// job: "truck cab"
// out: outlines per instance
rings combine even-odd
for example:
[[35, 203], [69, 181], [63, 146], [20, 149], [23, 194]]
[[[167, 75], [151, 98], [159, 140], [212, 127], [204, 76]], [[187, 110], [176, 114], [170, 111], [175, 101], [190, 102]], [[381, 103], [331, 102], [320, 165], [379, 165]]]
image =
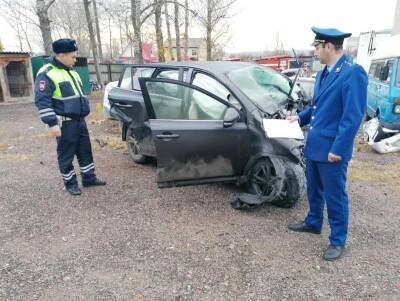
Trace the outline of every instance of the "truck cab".
[[367, 98], [367, 119], [377, 117], [380, 122], [382, 127], [394, 130], [400, 130], [400, 54], [394, 55], [379, 57], [375, 57], [371, 62], [368, 74], [369, 80]]

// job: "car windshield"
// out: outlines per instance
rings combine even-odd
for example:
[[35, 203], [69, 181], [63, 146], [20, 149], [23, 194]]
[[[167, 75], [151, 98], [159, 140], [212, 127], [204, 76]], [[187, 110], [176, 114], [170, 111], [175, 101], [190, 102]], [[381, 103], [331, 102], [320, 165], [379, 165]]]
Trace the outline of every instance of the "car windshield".
[[231, 71], [228, 74], [229, 79], [261, 109], [265, 112], [272, 114], [279, 110], [282, 106], [287, 103], [290, 90], [290, 85], [288, 80], [283, 76], [271, 69], [256, 65], [254, 66], [249, 66]]

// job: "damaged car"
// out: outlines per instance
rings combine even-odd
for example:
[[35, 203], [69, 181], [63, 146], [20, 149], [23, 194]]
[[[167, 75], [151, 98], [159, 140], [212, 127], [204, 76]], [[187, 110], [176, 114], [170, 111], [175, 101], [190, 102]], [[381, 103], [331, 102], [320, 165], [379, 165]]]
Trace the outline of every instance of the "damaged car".
[[363, 132], [364, 142], [371, 146], [372, 149], [381, 154], [396, 152], [400, 151], [400, 130], [394, 130], [382, 127], [378, 118], [373, 118], [363, 124]]
[[[175, 62], [161, 64], [127, 65], [116, 87], [109, 92], [110, 115], [123, 123], [122, 139], [126, 141], [131, 158], [137, 163], [145, 163], [150, 157], [157, 158], [157, 182], [160, 187], [226, 182], [245, 185], [248, 193], [258, 198], [258, 203], [269, 202], [282, 207], [291, 207], [305, 195], [305, 179], [303, 159], [304, 139], [268, 138], [263, 126], [263, 119], [284, 119], [302, 109], [303, 101], [301, 90], [289, 80], [270, 68], [249, 63], [227, 62]], [[247, 201], [237, 200], [235, 206], [240, 207]]]

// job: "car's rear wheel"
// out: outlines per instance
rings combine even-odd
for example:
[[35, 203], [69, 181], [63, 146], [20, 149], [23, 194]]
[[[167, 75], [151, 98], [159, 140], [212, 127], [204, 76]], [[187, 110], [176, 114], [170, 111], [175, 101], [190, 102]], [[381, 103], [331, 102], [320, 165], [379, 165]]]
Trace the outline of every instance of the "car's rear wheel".
[[267, 202], [269, 202], [279, 207], [289, 208], [294, 206], [297, 202], [303, 198], [305, 194], [306, 184], [305, 176], [303, 168], [299, 165], [292, 162], [276, 158], [263, 158], [255, 163], [249, 174], [247, 186], [248, 192], [262, 197]]
[[133, 129], [128, 128], [127, 130], [126, 137], [126, 141], [129, 154], [132, 160], [136, 163], [142, 164], [146, 162], [147, 158], [148, 157], [140, 153], [140, 151], [139, 144], [132, 130]]

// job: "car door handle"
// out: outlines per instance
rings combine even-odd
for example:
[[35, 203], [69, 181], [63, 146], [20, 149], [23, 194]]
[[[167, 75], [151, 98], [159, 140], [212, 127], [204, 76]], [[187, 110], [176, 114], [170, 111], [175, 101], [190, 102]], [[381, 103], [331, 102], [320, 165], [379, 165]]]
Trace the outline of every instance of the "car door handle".
[[115, 103], [116, 106], [126, 108], [131, 108], [134, 106], [127, 104]]
[[176, 139], [180, 137], [180, 135], [179, 134], [165, 133], [164, 134], [160, 134], [156, 135], [157, 138], [162, 139], [168, 140], [171, 139]]

